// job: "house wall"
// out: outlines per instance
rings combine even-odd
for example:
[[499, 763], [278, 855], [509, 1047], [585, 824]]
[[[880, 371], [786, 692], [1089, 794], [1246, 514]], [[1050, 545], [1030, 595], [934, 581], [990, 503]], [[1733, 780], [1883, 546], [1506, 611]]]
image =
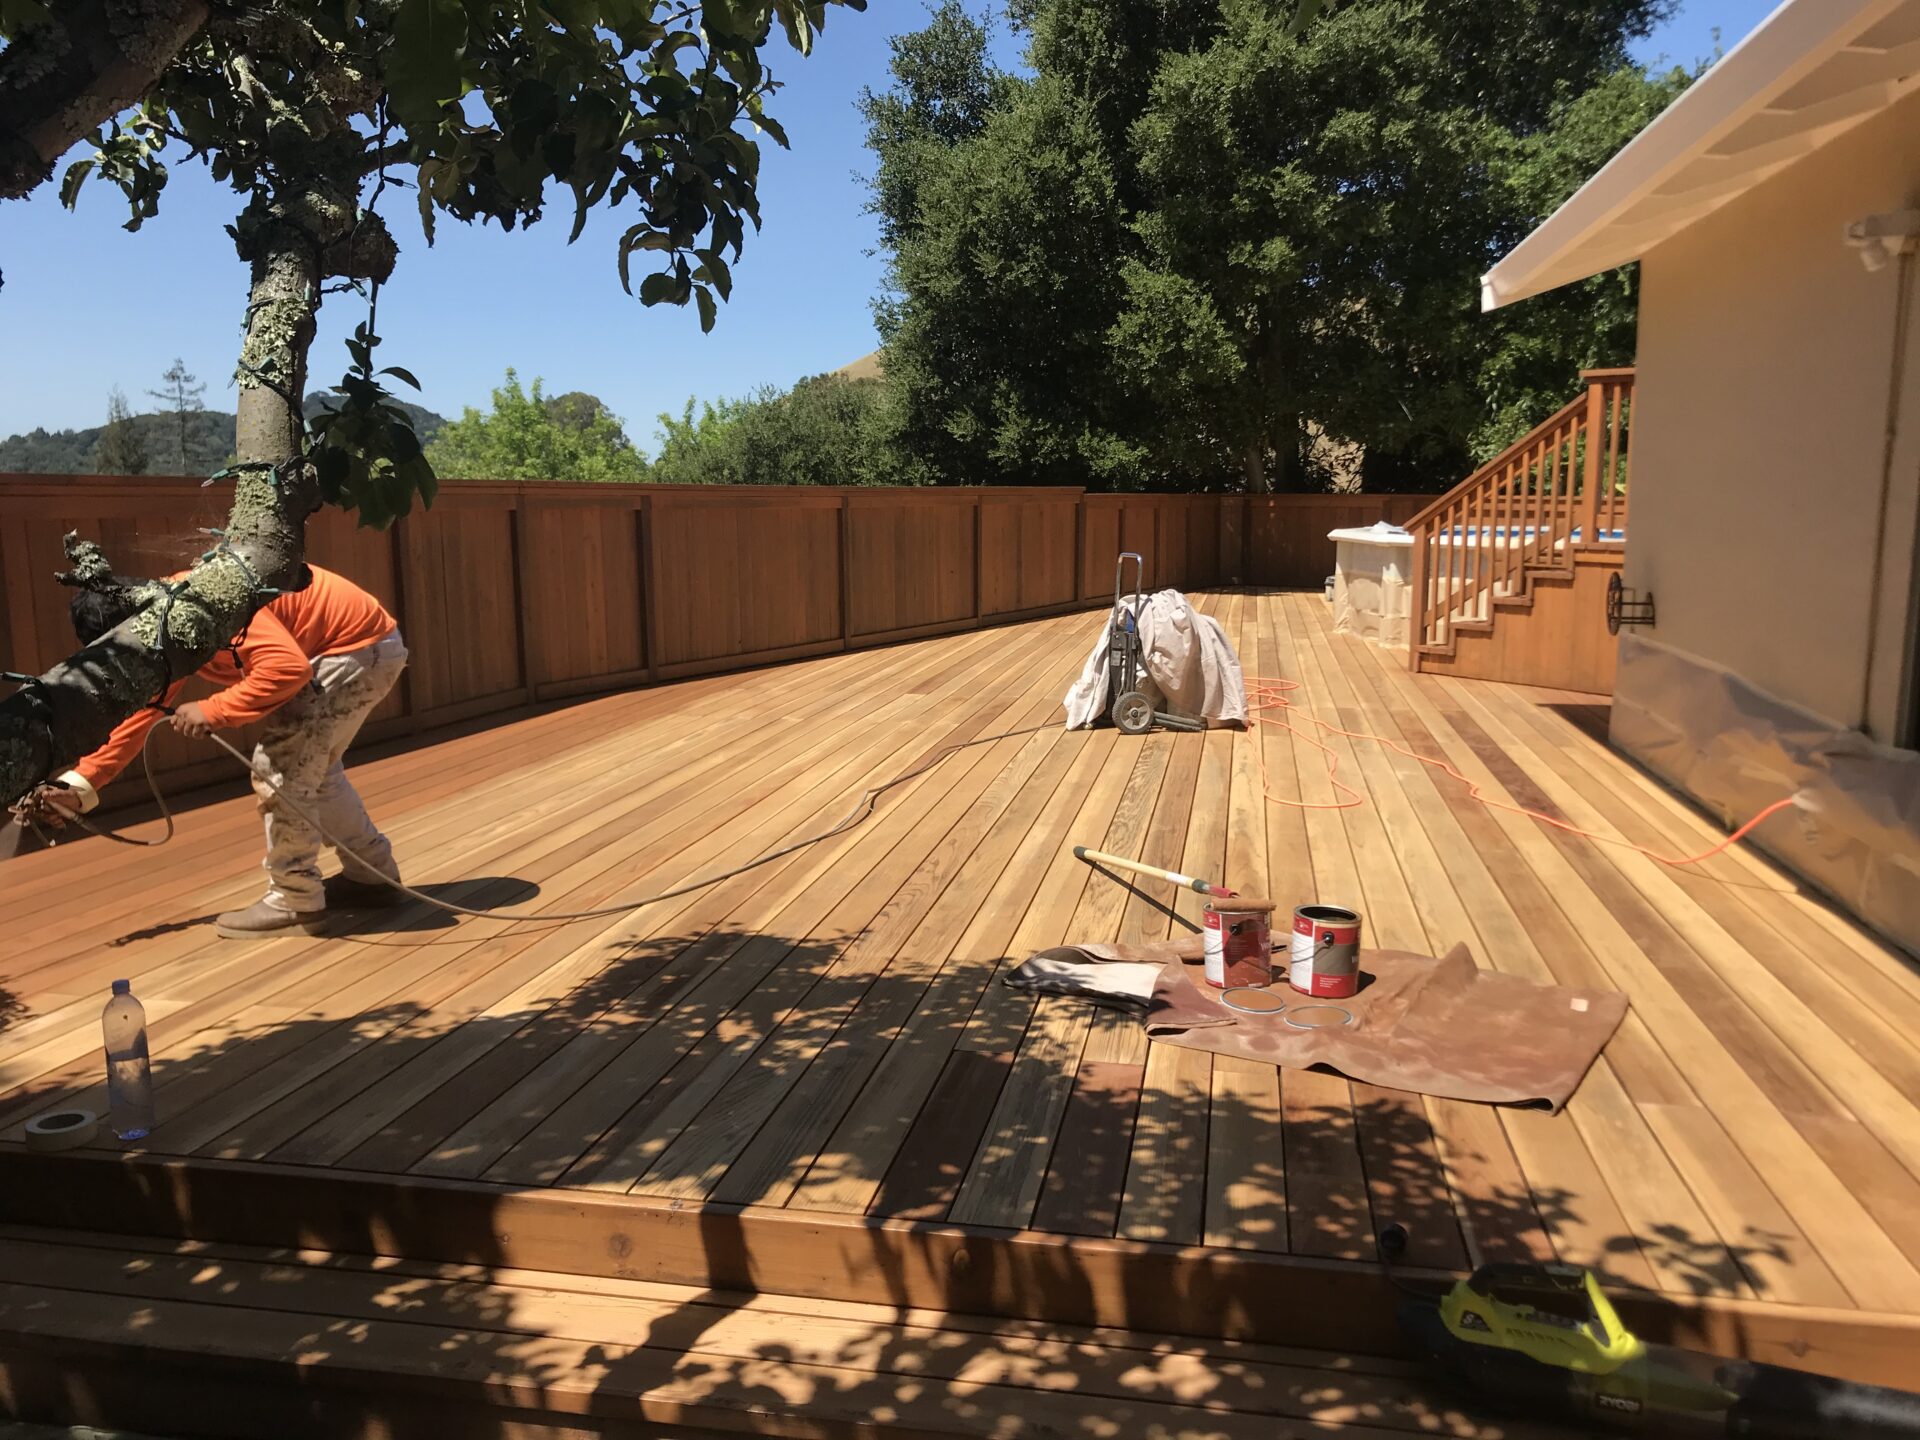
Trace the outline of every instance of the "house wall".
[[1869, 273], [1841, 237], [1844, 225], [1870, 214], [1920, 205], [1920, 92], [1916, 92], [1654, 249], [1643, 259], [1636, 412], [1633, 423], [1633, 512], [1624, 583], [1655, 594], [1659, 620], [1649, 637], [1719, 665], [1844, 729], [1865, 720], [1876, 739], [1894, 740], [1902, 685], [1913, 661], [1903, 653], [1920, 476], [1920, 323], [1912, 327], [1899, 403], [1900, 430], [1886, 533], [1881, 610], [1872, 699], [1862, 714], [1871, 570], [1892, 358], [1897, 267]]
[[[1869, 272], [1842, 238], [1845, 225], [1869, 215], [1920, 206], [1920, 92], [1913, 93], [1652, 250], [1643, 260], [1636, 401], [1632, 424], [1632, 508], [1623, 580], [1656, 600], [1657, 625], [1621, 638], [1611, 732], [1613, 742], [1736, 824], [1786, 795], [1797, 803], [1753, 832], [1752, 838], [1897, 942], [1920, 954], [1920, 761], [1910, 708], [1916, 661], [1907, 639], [1920, 494], [1920, 314], [1908, 330], [1903, 376], [1894, 382], [1898, 265]], [[1891, 392], [1897, 426], [1885, 527], [1878, 514]], [[1870, 595], [1876, 546], [1883, 563], [1877, 633], [1870, 639]]]

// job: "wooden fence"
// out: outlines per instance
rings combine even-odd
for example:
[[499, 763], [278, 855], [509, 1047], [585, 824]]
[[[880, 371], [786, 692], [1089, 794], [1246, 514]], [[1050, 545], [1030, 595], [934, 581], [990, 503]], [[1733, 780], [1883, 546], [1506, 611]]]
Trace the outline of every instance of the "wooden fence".
[[[851, 488], [456, 483], [444, 488], [435, 506], [383, 532], [358, 529], [348, 515], [326, 511], [309, 523], [309, 558], [372, 589], [399, 618], [413, 658], [402, 682], [364, 732], [371, 741], [576, 695], [944, 633], [1098, 605], [1111, 597], [1114, 556], [1123, 549], [1143, 554], [1149, 587], [1317, 587], [1333, 565], [1328, 529], [1411, 516], [1424, 496], [1115, 496], [1062, 488], [898, 490]], [[123, 573], [168, 573], [206, 547], [201, 528], [224, 523], [229, 489], [175, 478], [0, 476], [0, 665], [37, 672], [73, 650], [65, 590], [54, 581], [68, 529], [98, 540]], [[154, 766], [179, 786], [226, 774], [232, 763], [168, 734], [154, 741]]]

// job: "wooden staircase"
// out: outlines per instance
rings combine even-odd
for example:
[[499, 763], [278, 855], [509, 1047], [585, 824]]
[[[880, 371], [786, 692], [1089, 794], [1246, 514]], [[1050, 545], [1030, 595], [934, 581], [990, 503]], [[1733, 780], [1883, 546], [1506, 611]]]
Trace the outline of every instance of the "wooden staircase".
[[1413, 535], [1411, 667], [1415, 670], [1602, 693], [1611, 691], [1615, 647], [1605, 625], [1606, 586], [1623, 561], [1628, 507], [1628, 443], [1635, 372], [1625, 368], [1583, 371], [1584, 393], [1406, 522]]

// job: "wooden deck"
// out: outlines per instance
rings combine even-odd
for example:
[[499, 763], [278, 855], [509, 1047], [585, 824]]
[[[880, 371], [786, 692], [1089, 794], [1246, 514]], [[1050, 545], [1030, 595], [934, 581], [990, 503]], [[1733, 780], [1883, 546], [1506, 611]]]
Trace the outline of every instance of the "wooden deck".
[[[1334, 737], [1342, 777], [1369, 797], [1354, 809], [1294, 808], [1333, 801], [1322, 754], [1267, 728], [1199, 735], [1039, 732], [961, 751], [890, 796], [863, 827], [716, 886], [618, 919], [561, 927], [444, 920], [409, 906], [345, 936], [244, 945], [213, 938], [208, 917], [257, 893], [258, 822], [240, 798], [191, 810], [174, 845], [155, 854], [89, 841], [0, 867], [9, 940], [0, 969], [0, 1221], [213, 1242], [814, 1298], [824, 1302], [1393, 1354], [1393, 1299], [1371, 1262], [1377, 1226], [1406, 1223], [1418, 1267], [1450, 1272], [1491, 1257], [1560, 1258], [1602, 1270], [1645, 1333], [1886, 1382], [1906, 1377], [1920, 1316], [1920, 972], [1748, 851], [1680, 870], [1477, 803], [1458, 782], [1380, 745]], [[355, 776], [414, 882], [462, 903], [577, 909], [699, 878], [839, 819], [856, 793], [956, 741], [1050, 721], [1100, 622], [1083, 614], [617, 695], [362, 763]], [[1438, 953], [1458, 940], [1504, 971], [1625, 990], [1633, 1009], [1566, 1113], [1554, 1117], [1419, 1097], [1145, 1043], [1136, 1025], [1067, 1000], [1026, 1000], [997, 982], [1005, 965], [1064, 939], [1166, 936], [1179, 921], [1070, 858], [1080, 842], [1273, 893], [1359, 905], [1375, 943]], [[1407, 673], [1403, 657], [1333, 636], [1317, 595], [1207, 596], [1253, 675], [1295, 678], [1312, 713], [1454, 764], [1487, 793], [1641, 845], [1692, 854], [1720, 833], [1596, 741], [1596, 698]], [[96, 1024], [109, 980], [129, 975], [150, 1012], [162, 1121], [148, 1151], [29, 1155], [18, 1123], [64, 1100], [102, 1109]], [[58, 1275], [15, 1279], [20, 1230], [1, 1236], [0, 1331]]]

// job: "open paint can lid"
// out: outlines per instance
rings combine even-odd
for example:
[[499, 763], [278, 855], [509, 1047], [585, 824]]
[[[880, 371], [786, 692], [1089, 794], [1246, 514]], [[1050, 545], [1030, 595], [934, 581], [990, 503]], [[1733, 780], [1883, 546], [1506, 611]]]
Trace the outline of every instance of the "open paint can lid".
[[1295, 1005], [1282, 1017], [1286, 1024], [1301, 1029], [1335, 1028], [1353, 1024], [1353, 1015], [1347, 1008], [1335, 1005], [1318, 1003]]
[[1240, 1012], [1259, 1015], [1278, 1015], [1287, 1009], [1289, 1002], [1282, 993], [1265, 987], [1249, 986], [1232, 986], [1221, 991], [1220, 998], [1223, 1005]]

